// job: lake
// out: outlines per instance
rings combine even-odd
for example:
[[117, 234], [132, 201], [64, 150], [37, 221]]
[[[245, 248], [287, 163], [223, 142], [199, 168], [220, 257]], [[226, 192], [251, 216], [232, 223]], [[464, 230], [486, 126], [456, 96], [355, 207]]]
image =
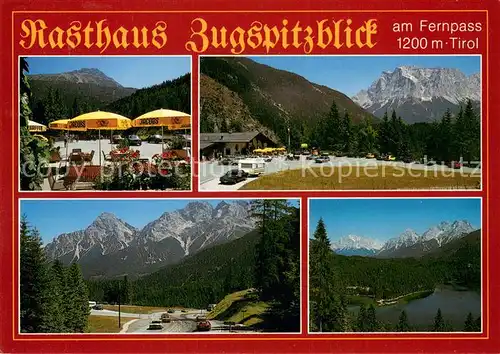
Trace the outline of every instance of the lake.
[[[390, 306], [376, 307], [377, 320], [386, 323], [397, 324], [402, 310], [406, 311], [410, 325], [418, 327], [425, 326], [432, 326], [438, 308], [440, 308], [445, 322], [450, 322], [456, 332], [463, 330], [464, 323], [469, 312], [476, 318], [481, 315], [481, 296], [479, 292], [471, 291], [460, 291], [454, 290], [450, 287], [443, 286], [435, 289], [434, 293], [425, 298], [415, 300], [405, 304], [398, 304]], [[359, 306], [351, 306], [350, 310], [357, 313]]]

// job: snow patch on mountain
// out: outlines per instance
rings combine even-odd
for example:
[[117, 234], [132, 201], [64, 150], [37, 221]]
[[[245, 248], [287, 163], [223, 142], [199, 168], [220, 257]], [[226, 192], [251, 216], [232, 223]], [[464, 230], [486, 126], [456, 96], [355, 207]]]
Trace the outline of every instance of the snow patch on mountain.
[[386, 71], [367, 88], [358, 92], [351, 100], [370, 112], [380, 117], [386, 112], [394, 110], [407, 121], [424, 121], [429, 118], [439, 118], [442, 111], [451, 106], [456, 106], [464, 102], [468, 99], [479, 102], [481, 98], [480, 74], [476, 73], [468, 76], [459, 70], [452, 68], [424, 68], [413, 66], [401, 66], [392, 71]]

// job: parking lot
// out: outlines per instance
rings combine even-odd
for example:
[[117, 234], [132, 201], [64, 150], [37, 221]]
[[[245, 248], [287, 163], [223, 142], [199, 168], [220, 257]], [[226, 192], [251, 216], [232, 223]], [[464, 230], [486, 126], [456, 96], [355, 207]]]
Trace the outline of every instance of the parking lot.
[[[399, 166], [409, 168], [416, 170], [441, 171], [455, 171], [447, 166], [439, 165], [434, 165], [430, 166], [416, 163], [406, 164], [400, 161], [381, 161], [373, 159], [340, 157], [330, 157], [330, 161], [319, 164], [312, 160], [307, 160], [305, 156], [300, 156], [300, 160], [286, 160], [286, 156], [279, 156], [273, 158], [271, 162], [267, 162], [265, 166], [265, 175], [267, 175], [282, 171], [314, 167], [327, 167], [350, 166], [357, 167], [382, 165]], [[223, 174], [232, 169], [238, 169], [237, 165], [219, 165], [218, 161], [212, 162], [201, 162], [199, 169], [200, 190], [207, 191], [232, 191], [237, 190], [257, 177], [251, 178], [247, 178], [246, 180], [233, 185], [223, 185], [219, 183], [219, 179]], [[459, 170], [465, 173], [480, 173], [480, 169], [464, 167]]]

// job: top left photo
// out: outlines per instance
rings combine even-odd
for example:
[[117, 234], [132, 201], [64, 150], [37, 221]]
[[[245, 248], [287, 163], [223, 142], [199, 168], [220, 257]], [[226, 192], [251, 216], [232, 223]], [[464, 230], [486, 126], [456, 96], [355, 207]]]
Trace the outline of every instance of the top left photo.
[[62, 56], [19, 57], [19, 187], [21, 191], [136, 191], [140, 190], [165, 191], [181, 191], [191, 190], [191, 58], [187, 56], [154, 57], [150, 56], [104, 57]]

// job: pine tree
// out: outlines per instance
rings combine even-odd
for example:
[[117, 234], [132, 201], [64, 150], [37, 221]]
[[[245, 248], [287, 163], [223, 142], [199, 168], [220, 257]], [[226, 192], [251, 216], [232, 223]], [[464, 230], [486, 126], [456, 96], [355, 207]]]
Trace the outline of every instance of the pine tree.
[[327, 123], [326, 137], [325, 141], [327, 148], [336, 151], [342, 151], [344, 148], [344, 130], [343, 123], [340, 117], [335, 101], [333, 101], [327, 118]]
[[20, 322], [21, 332], [36, 333], [42, 332], [44, 325], [45, 313], [44, 300], [48, 287], [46, 261], [43, 251], [41, 239], [37, 231], [29, 226], [24, 215], [21, 220], [20, 231]]
[[454, 143], [453, 150], [453, 155], [458, 159], [462, 159], [466, 151], [466, 135], [467, 135], [466, 131], [466, 126], [464, 118], [464, 114], [463, 107], [460, 105], [460, 109], [457, 115], [453, 129], [453, 139]]
[[366, 319], [366, 309], [364, 303], [361, 303], [357, 317], [356, 324], [357, 331], [361, 332], [365, 332], [366, 331], [366, 327], [365, 323]]
[[480, 315], [475, 321], [474, 324], [474, 328], [476, 332], [481, 332], [482, 328], [482, 324], [481, 317]]
[[68, 268], [67, 282], [70, 295], [67, 297], [70, 299], [67, 320], [67, 326], [70, 331], [76, 333], [83, 333], [86, 331], [88, 322], [89, 311], [88, 300], [89, 302], [88, 291], [79, 266], [75, 262]]
[[353, 136], [352, 127], [352, 122], [347, 110], [346, 109], [344, 114], [343, 121], [343, 126], [342, 130], [343, 136], [342, 140], [343, 142], [343, 152], [350, 153], [352, 152], [353, 145], [352, 144], [352, 134]]
[[384, 114], [382, 122], [380, 126], [378, 138], [378, 142], [380, 150], [380, 152], [385, 154], [390, 152], [391, 148], [391, 137], [390, 132], [391, 132], [388, 115], [387, 110]]
[[376, 147], [377, 136], [377, 132], [373, 127], [369, 118], [365, 118], [361, 123], [358, 132], [358, 150], [363, 153], [370, 152], [374, 152]]
[[395, 110], [392, 111], [390, 122], [389, 125], [389, 136], [390, 140], [389, 149], [389, 153], [394, 154], [395, 154], [397, 150], [400, 143], [401, 137], [401, 131], [399, 121], [396, 114]]
[[65, 297], [66, 282], [64, 269], [60, 261], [54, 261], [48, 271], [49, 286], [43, 297], [44, 315], [44, 324], [41, 332], [48, 333], [64, 333], [69, 331], [65, 324], [66, 320], [68, 303]]
[[310, 249], [310, 298], [312, 310], [311, 317], [316, 327], [319, 331], [330, 331], [334, 330], [337, 323], [336, 305], [338, 306], [334, 285], [338, 285], [335, 276], [333, 266], [333, 254], [330, 247], [330, 242], [327, 236], [326, 229], [323, 219], [320, 219], [318, 223]]
[[440, 161], [451, 161], [454, 159], [452, 151], [453, 137], [452, 138], [453, 131], [451, 119], [451, 112], [448, 108], [443, 116], [441, 122], [440, 121], [439, 126], [438, 149], [439, 155], [438, 157]]
[[337, 332], [347, 332], [351, 331], [350, 317], [349, 312], [347, 306], [347, 300], [344, 295], [345, 294], [341, 293], [335, 307], [335, 320], [336, 322], [334, 330]]
[[463, 130], [464, 128], [463, 136], [465, 140], [464, 145], [464, 160], [469, 162], [476, 159], [480, 159], [480, 119], [476, 114], [474, 110], [472, 101], [468, 99], [463, 114]]
[[445, 330], [445, 324], [442, 315], [441, 309], [439, 307], [436, 315], [434, 321], [433, 331], [438, 332], [446, 331]]
[[222, 118], [221, 121], [220, 132], [225, 133], [229, 132], [229, 130], [226, 119], [224, 118]]
[[476, 328], [474, 319], [471, 312], [469, 312], [466, 319], [464, 326], [464, 331], [467, 332], [472, 332], [476, 331]]
[[375, 308], [373, 304], [370, 304], [370, 305], [366, 313], [365, 327], [367, 332], [377, 332], [379, 329], [379, 324], [376, 317], [376, 312]]
[[75, 97], [73, 101], [73, 102], [70, 114], [71, 114], [71, 118], [77, 117], [78, 116], [84, 113], [82, 110], [82, 109], [81, 105], [77, 97]]
[[407, 316], [406, 311], [403, 310], [400, 315], [398, 324], [396, 328], [396, 331], [401, 332], [408, 332], [410, 331], [410, 327], [409, 325]]

